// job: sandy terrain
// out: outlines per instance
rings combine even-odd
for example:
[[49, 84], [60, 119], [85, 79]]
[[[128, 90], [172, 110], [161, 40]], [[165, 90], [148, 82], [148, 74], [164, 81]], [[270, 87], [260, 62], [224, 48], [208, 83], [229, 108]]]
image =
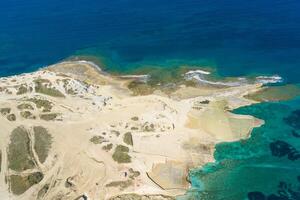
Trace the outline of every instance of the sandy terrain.
[[[86, 62], [74, 61], [61, 63], [33, 73], [3, 78], [0, 79], [0, 121], [1, 131], [0, 138], [1, 160], [0, 187], [0, 199], [172, 199], [177, 195], [183, 195], [190, 185], [187, 179], [189, 169], [200, 166], [213, 160], [213, 153], [215, 144], [223, 141], [231, 141], [248, 137], [253, 127], [261, 126], [262, 122], [251, 116], [244, 116], [232, 114], [228, 110], [254, 103], [242, 97], [250, 92], [259, 90], [260, 84], [221, 88], [209, 87], [191, 87], [181, 86], [175, 91], [167, 95], [158, 91], [146, 96], [133, 96], [131, 91], [125, 86], [136, 77], [114, 77], [98, 70], [90, 63]], [[19, 138], [25, 138], [29, 142], [25, 142]], [[41, 126], [45, 129], [35, 129]]]

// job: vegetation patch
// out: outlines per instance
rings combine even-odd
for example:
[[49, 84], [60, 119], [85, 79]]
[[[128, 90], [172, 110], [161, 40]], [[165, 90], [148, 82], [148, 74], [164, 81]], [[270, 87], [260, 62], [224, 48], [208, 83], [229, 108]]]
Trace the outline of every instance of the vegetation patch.
[[155, 89], [152, 85], [152, 87], [149, 85], [148, 84], [137, 81], [133, 81], [128, 84], [128, 88], [133, 92], [133, 95], [147, 95], [152, 94]]
[[8, 116], [7, 114], [7, 119], [10, 121], [16, 121], [16, 117], [15, 114], [9, 114]]
[[124, 143], [125, 143], [132, 146], [133, 145], [133, 141], [131, 132], [127, 132], [126, 134], [125, 132], [123, 139]]
[[130, 163], [131, 161], [131, 157], [128, 155], [129, 149], [128, 147], [122, 145], [118, 145], [115, 149], [115, 150], [112, 156], [113, 160], [114, 160], [119, 163]]
[[78, 94], [76, 92], [76, 91], [71, 88], [68, 88], [68, 85], [70, 81], [69, 79], [63, 79], [62, 82], [63, 82], [63, 86], [67, 94], [74, 95]]
[[209, 104], [211, 102], [208, 100], [203, 100], [205, 101], [200, 101], [201, 104]]
[[127, 188], [133, 184], [132, 180], [127, 180], [125, 181], [114, 181], [107, 184], [106, 183], [106, 187], [118, 187], [122, 190], [126, 189]]
[[100, 144], [104, 142], [107, 142], [107, 140], [105, 140], [105, 138], [101, 136], [94, 136], [90, 139], [90, 143], [91, 142], [94, 144]]
[[42, 199], [45, 195], [49, 189], [50, 187], [50, 185], [49, 184], [45, 184], [39, 191], [37, 197], [37, 199]]
[[13, 193], [13, 194], [18, 195], [22, 194], [32, 186], [40, 182], [43, 178], [43, 174], [40, 172], [37, 172], [33, 173], [28, 176], [12, 175], [9, 177], [10, 183], [10, 188]]
[[131, 118], [131, 120], [136, 121], [138, 121], [140, 119], [136, 116], [135, 116]]
[[35, 119], [36, 117], [29, 111], [22, 111], [20, 114], [23, 118], [28, 119]]
[[131, 127], [131, 130], [138, 130], [138, 127]]
[[28, 91], [27, 87], [25, 85], [21, 85], [18, 89], [17, 93], [15, 94], [20, 95], [27, 93]]
[[142, 129], [143, 131], [147, 132], [151, 132], [155, 131], [154, 123], [153, 125], [152, 123], [150, 124], [147, 122], [143, 124]]
[[49, 96], [58, 97], [65, 97], [63, 93], [62, 93], [58, 90], [54, 88], [50, 87], [51, 86], [51, 82], [48, 81], [50, 80], [44, 79], [38, 79], [34, 81], [35, 83], [35, 91], [38, 93], [44, 94]]
[[34, 144], [34, 149], [36, 153], [38, 156], [40, 162], [43, 163], [46, 159], [50, 150], [52, 141], [52, 137], [44, 127], [40, 126], [36, 126], [34, 127], [33, 128], [35, 141]]
[[26, 110], [24, 109], [30, 110], [34, 110], [34, 109], [32, 105], [28, 103], [23, 103], [21, 104], [20, 104], [16, 107], [20, 110]]
[[131, 168], [129, 170], [130, 176], [129, 174], [129, 178], [134, 179], [139, 176], [140, 176], [140, 172], [138, 171], [136, 171]]
[[2, 108], [1, 107], [0, 112], [2, 115], [6, 115], [10, 113], [11, 112], [11, 108]]
[[110, 151], [112, 149], [113, 145], [114, 144], [110, 143], [106, 145], [101, 148], [106, 151]]
[[40, 118], [43, 120], [48, 121], [52, 121], [56, 119], [58, 115], [59, 117], [59, 114], [57, 113], [50, 113], [48, 114], [40, 114]]
[[39, 79], [35, 79], [34, 82], [34, 83], [39, 84], [50, 84], [51, 86], [51, 84], [50, 80], [41, 78], [37, 78]]
[[33, 102], [36, 106], [36, 107], [40, 109], [42, 108], [43, 110], [43, 112], [50, 112], [53, 106], [52, 102], [51, 102], [47, 100], [35, 98], [30, 98], [32, 99], [27, 100]]
[[116, 135], [118, 137], [120, 134], [120, 132], [115, 130], [112, 130], [111, 133]]
[[288, 85], [278, 86], [265, 87], [258, 91], [247, 95], [244, 97], [255, 101], [261, 102], [262, 100], [263, 102], [268, 101], [284, 101], [295, 98], [300, 95], [300, 89], [298, 85], [286, 84]]
[[58, 90], [54, 88], [49, 88], [42, 86], [36, 86], [35, 89], [36, 92], [39, 93], [44, 94], [49, 96], [58, 97], [65, 97], [65, 95], [63, 94]]
[[8, 149], [8, 167], [13, 170], [18, 171], [22, 171], [27, 169], [31, 169], [35, 166], [30, 147], [30, 141], [27, 130], [23, 127], [19, 126], [12, 131], [10, 138], [10, 143]]

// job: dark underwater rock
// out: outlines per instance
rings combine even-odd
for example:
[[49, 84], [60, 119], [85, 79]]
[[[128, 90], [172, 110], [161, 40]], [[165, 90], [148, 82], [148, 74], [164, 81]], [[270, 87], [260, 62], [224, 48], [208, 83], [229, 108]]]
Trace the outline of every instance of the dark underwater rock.
[[261, 192], [249, 192], [248, 195], [248, 200], [266, 200], [266, 199], [265, 195]]
[[294, 147], [287, 143], [283, 141], [279, 140], [276, 141], [271, 143], [270, 144], [270, 148], [273, 156], [280, 157], [282, 157], [287, 156], [289, 160], [295, 161], [296, 160], [300, 158], [300, 153]]
[[286, 123], [290, 126], [298, 130], [300, 129], [300, 109], [293, 111], [289, 116], [283, 119], [285, 123]]
[[292, 135], [297, 138], [300, 138], [300, 133], [296, 132], [298, 131], [292, 130]]

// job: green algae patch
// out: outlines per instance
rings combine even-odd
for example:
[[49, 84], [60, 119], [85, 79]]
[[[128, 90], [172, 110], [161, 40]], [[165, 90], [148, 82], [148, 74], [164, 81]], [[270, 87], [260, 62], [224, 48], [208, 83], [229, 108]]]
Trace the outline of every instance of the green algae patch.
[[265, 101], [282, 101], [292, 99], [300, 95], [300, 87], [299, 85], [295, 85], [289, 84], [288, 85], [280, 86], [276, 86], [266, 87], [261, 90], [254, 93], [249, 94], [245, 96], [246, 98], [260, 102]]
[[133, 146], [131, 145], [133, 145], [133, 141], [131, 132], [128, 132], [124, 134], [123, 141], [125, 144]]
[[30, 141], [27, 130], [23, 127], [19, 126], [12, 131], [10, 138], [10, 143], [8, 149], [8, 167], [13, 170], [18, 171], [22, 171], [27, 169], [31, 169], [35, 166], [31, 151], [30, 146], [31, 141]]
[[137, 81], [133, 81], [131, 82], [127, 85], [128, 89], [130, 89], [133, 93], [133, 95], [147, 95], [152, 94], [155, 90], [155, 88], [154, 87], [142, 82]]
[[27, 176], [13, 175], [12, 174], [9, 178], [10, 184], [10, 189], [14, 195], [20, 195], [22, 194], [26, 191], [32, 186], [40, 182], [43, 178], [43, 174], [40, 172], [36, 172]]
[[128, 155], [129, 149], [128, 147], [122, 145], [118, 145], [115, 149], [115, 150], [112, 156], [113, 160], [119, 163], [130, 163], [131, 161], [131, 157]]
[[47, 129], [41, 126], [36, 126], [34, 127], [33, 128], [35, 141], [34, 144], [34, 149], [36, 153], [38, 156], [40, 162], [43, 163], [44, 163], [46, 159], [51, 148], [52, 141], [52, 137], [49, 133]]

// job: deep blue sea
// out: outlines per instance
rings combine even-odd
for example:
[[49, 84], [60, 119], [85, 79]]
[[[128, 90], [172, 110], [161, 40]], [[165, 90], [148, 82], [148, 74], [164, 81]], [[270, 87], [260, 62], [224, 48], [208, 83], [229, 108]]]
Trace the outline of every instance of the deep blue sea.
[[221, 75], [231, 76], [246, 75], [250, 73], [259, 73], [278, 74], [282, 76], [289, 82], [299, 82], [300, 46], [300, 0], [228, 0], [224, 1], [216, 0], [116, 0], [50, 0], [43, 1], [37, 0], [9, 0], [0, 2], [0, 76], [31, 71], [43, 66], [54, 63], [75, 54], [86, 55], [104, 56], [108, 63], [107, 70], [116, 70], [121, 72], [129, 68], [136, 68], [148, 64], [164, 65], [164, 63], [187, 63], [191, 62], [216, 67]]
[[[0, 4], [0, 76], [4, 76], [33, 71], [46, 65], [52, 64], [74, 55], [98, 57], [103, 63], [106, 70], [126, 73], [145, 66], [170, 67], [181, 65], [206, 66], [215, 68], [221, 76], [237, 76], [255, 74], [277, 74], [283, 77], [286, 83], [300, 83], [300, 0], [294, 0], [186, 0], [45, 0], [2, 0]], [[192, 187], [184, 199], [219, 200], [300, 200], [300, 102], [295, 99], [288, 102], [264, 103], [238, 109], [234, 112], [253, 115], [266, 121], [265, 125], [254, 130], [250, 139], [236, 142], [219, 144], [216, 148], [216, 163], [211, 163], [200, 169], [193, 170], [190, 174]]]

